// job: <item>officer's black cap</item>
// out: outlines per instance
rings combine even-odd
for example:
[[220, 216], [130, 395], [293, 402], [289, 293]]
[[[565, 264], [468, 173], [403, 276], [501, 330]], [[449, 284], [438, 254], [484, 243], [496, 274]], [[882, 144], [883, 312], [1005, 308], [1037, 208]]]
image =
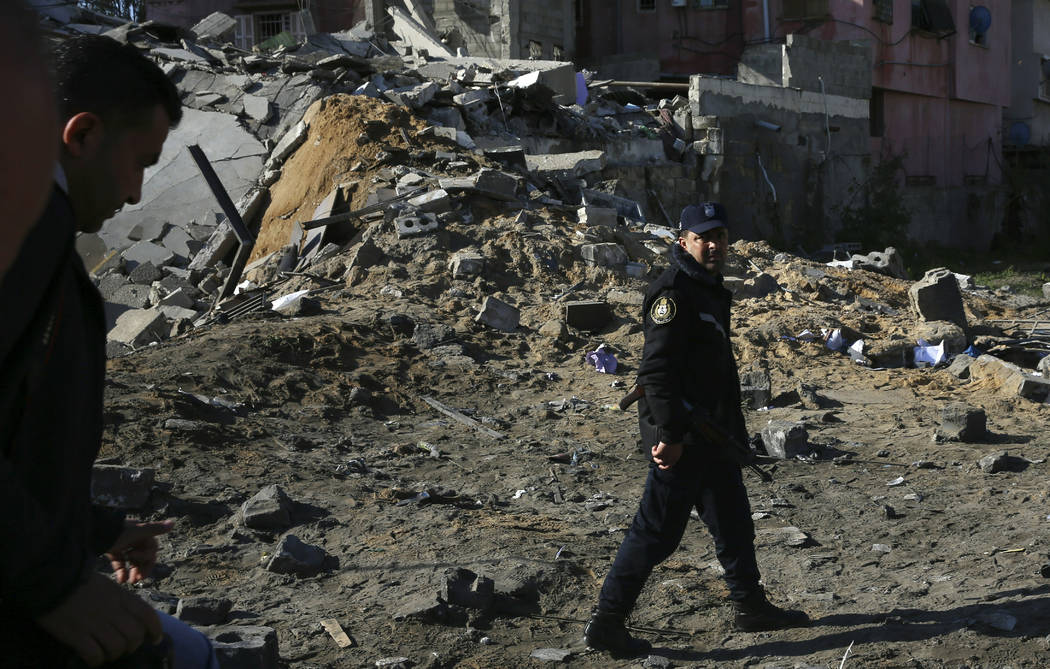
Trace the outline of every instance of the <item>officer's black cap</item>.
[[716, 202], [704, 202], [697, 205], [689, 205], [682, 210], [679, 225], [679, 234], [689, 231], [700, 234], [719, 227], [727, 227], [727, 217], [724, 207]]

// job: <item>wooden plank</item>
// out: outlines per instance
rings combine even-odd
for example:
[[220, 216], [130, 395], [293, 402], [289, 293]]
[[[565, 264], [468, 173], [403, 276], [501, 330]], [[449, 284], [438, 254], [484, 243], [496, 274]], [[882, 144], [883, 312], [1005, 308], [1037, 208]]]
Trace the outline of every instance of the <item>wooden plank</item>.
[[343, 629], [338, 620], [332, 618], [319, 621], [323, 628], [329, 633], [331, 637], [340, 648], [347, 648], [353, 646], [353, 642]]
[[503, 439], [504, 435], [483, 425], [471, 418], [455, 410], [428, 396], [420, 398], [433, 408], [465, 425], [466, 425], [495, 439]]

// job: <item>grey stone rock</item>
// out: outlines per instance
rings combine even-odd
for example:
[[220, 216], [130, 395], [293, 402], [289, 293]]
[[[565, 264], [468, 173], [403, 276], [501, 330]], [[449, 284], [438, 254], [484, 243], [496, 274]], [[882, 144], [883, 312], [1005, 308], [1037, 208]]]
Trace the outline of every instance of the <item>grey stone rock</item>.
[[977, 462], [980, 469], [986, 473], [1011, 472], [1022, 471], [1027, 465], [1027, 461], [1015, 456], [1011, 456], [1005, 451], [1000, 451], [983, 457]]
[[148, 286], [133, 284], [129, 283], [122, 286], [113, 291], [107, 301], [113, 304], [126, 306], [132, 309], [142, 309], [150, 306], [150, 287]]
[[155, 281], [159, 281], [163, 276], [162, 271], [151, 263], [147, 261], [139, 264], [130, 271], [128, 278], [133, 284], [150, 285]]
[[618, 244], [610, 242], [605, 243], [587, 244], [580, 247], [581, 256], [588, 265], [595, 266], [616, 268], [624, 266], [628, 259], [626, 251]]
[[983, 409], [969, 406], [963, 403], [953, 403], [941, 408], [941, 423], [935, 434], [936, 439], [940, 441], [958, 441], [972, 443], [980, 442], [989, 436], [986, 427], [986, 415]]
[[150, 468], [133, 468], [114, 465], [105, 465], [95, 464], [92, 469], [91, 490], [92, 503], [102, 506], [117, 509], [140, 509], [148, 502], [156, 471]]
[[969, 369], [975, 359], [969, 355], [965, 354], [959, 354], [954, 357], [948, 368], [948, 372], [957, 378], [963, 380], [971, 378]]
[[908, 289], [909, 299], [912, 307], [923, 321], [949, 321], [966, 330], [967, 323], [962, 300], [957, 281], [953, 273], [945, 268], [936, 268], [927, 271], [922, 280], [915, 283]]
[[449, 265], [453, 278], [458, 279], [470, 279], [479, 275], [484, 271], [486, 262], [484, 257], [477, 252], [464, 250], [455, 253], [450, 257]]
[[783, 459], [790, 459], [809, 452], [808, 439], [808, 431], [800, 422], [782, 421], [772, 421], [761, 430], [761, 437], [767, 453], [772, 456]]
[[856, 254], [852, 256], [853, 268], [870, 271], [901, 279], [908, 279], [907, 274], [902, 257], [894, 247], [888, 247], [882, 252], [875, 251], [865, 255]]
[[116, 323], [107, 335], [107, 339], [125, 344], [132, 347], [137, 347], [145, 345], [153, 341], [160, 341], [167, 333], [167, 322], [164, 314], [155, 309], [132, 309], [119, 315]]
[[283, 490], [274, 483], [265, 487], [242, 505], [241, 510], [242, 521], [246, 527], [257, 529], [273, 529], [280, 530], [285, 529], [291, 525], [291, 513], [294, 506], [292, 501]]
[[571, 301], [564, 304], [564, 319], [567, 326], [578, 330], [592, 332], [600, 330], [609, 322], [611, 315], [608, 303], [602, 301], [585, 300], [581, 301]]
[[520, 313], [518, 309], [492, 296], [488, 296], [484, 300], [479, 314], [475, 317], [475, 321], [506, 332], [512, 332], [517, 329], [520, 321]]
[[175, 613], [175, 617], [190, 624], [202, 626], [221, 625], [227, 623], [229, 619], [229, 614], [232, 608], [232, 601], [226, 598], [207, 596], [191, 596], [179, 599]]
[[449, 326], [442, 324], [419, 323], [415, 326], [412, 337], [417, 348], [422, 351], [431, 349], [447, 342], [455, 338], [456, 334], [454, 329]]
[[944, 341], [946, 355], [953, 356], [960, 354], [968, 347], [966, 332], [957, 324], [947, 321], [929, 321], [918, 323], [914, 331], [915, 340], [923, 339], [932, 345], [937, 345]]
[[280, 661], [277, 634], [273, 628], [258, 626], [217, 626], [203, 630], [212, 642], [220, 665], [224, 669], [278, 669]]
[[316, 575], [322, 570], [327, 555], [322, 548], [304, 543], [297, 536], [289, 534], [284, 537], [275, 550], [273, 555], [266, 566], [267, 571], [276, 573], [291, 574], [301, 577], [310, 577]]

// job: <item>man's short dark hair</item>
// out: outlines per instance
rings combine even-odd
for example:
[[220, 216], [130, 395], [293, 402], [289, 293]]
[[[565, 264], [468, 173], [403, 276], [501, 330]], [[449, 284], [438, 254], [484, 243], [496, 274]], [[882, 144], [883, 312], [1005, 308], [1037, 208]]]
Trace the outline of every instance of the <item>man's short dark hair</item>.
[[182, 109], [179, 94], [175, 86], [159, 67], [131, 45], [123, 44], [105, 36], [89, 35], [71, 38], [55, 47], [53, 56], [59, 109], [63, 122], [81, 112], [90, 112], [99, 116], [104, 122], [120, 127], [136, 127], [149, 123], [151, 111], [159, 104], [166, 112], [173, 127], [182, 119]]

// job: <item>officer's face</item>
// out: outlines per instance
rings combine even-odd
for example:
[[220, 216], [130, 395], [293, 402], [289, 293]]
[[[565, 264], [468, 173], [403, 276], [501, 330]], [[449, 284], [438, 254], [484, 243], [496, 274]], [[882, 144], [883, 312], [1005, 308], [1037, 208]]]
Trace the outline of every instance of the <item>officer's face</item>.
[[727, 228], [720, 227], [705, 232], [699, 235], [688, 230], [678, 240], [679, 245], [701, 265], [708, 271], [714, 273], [721, 273], [724, 267], [728, 248], [728, 237]]

